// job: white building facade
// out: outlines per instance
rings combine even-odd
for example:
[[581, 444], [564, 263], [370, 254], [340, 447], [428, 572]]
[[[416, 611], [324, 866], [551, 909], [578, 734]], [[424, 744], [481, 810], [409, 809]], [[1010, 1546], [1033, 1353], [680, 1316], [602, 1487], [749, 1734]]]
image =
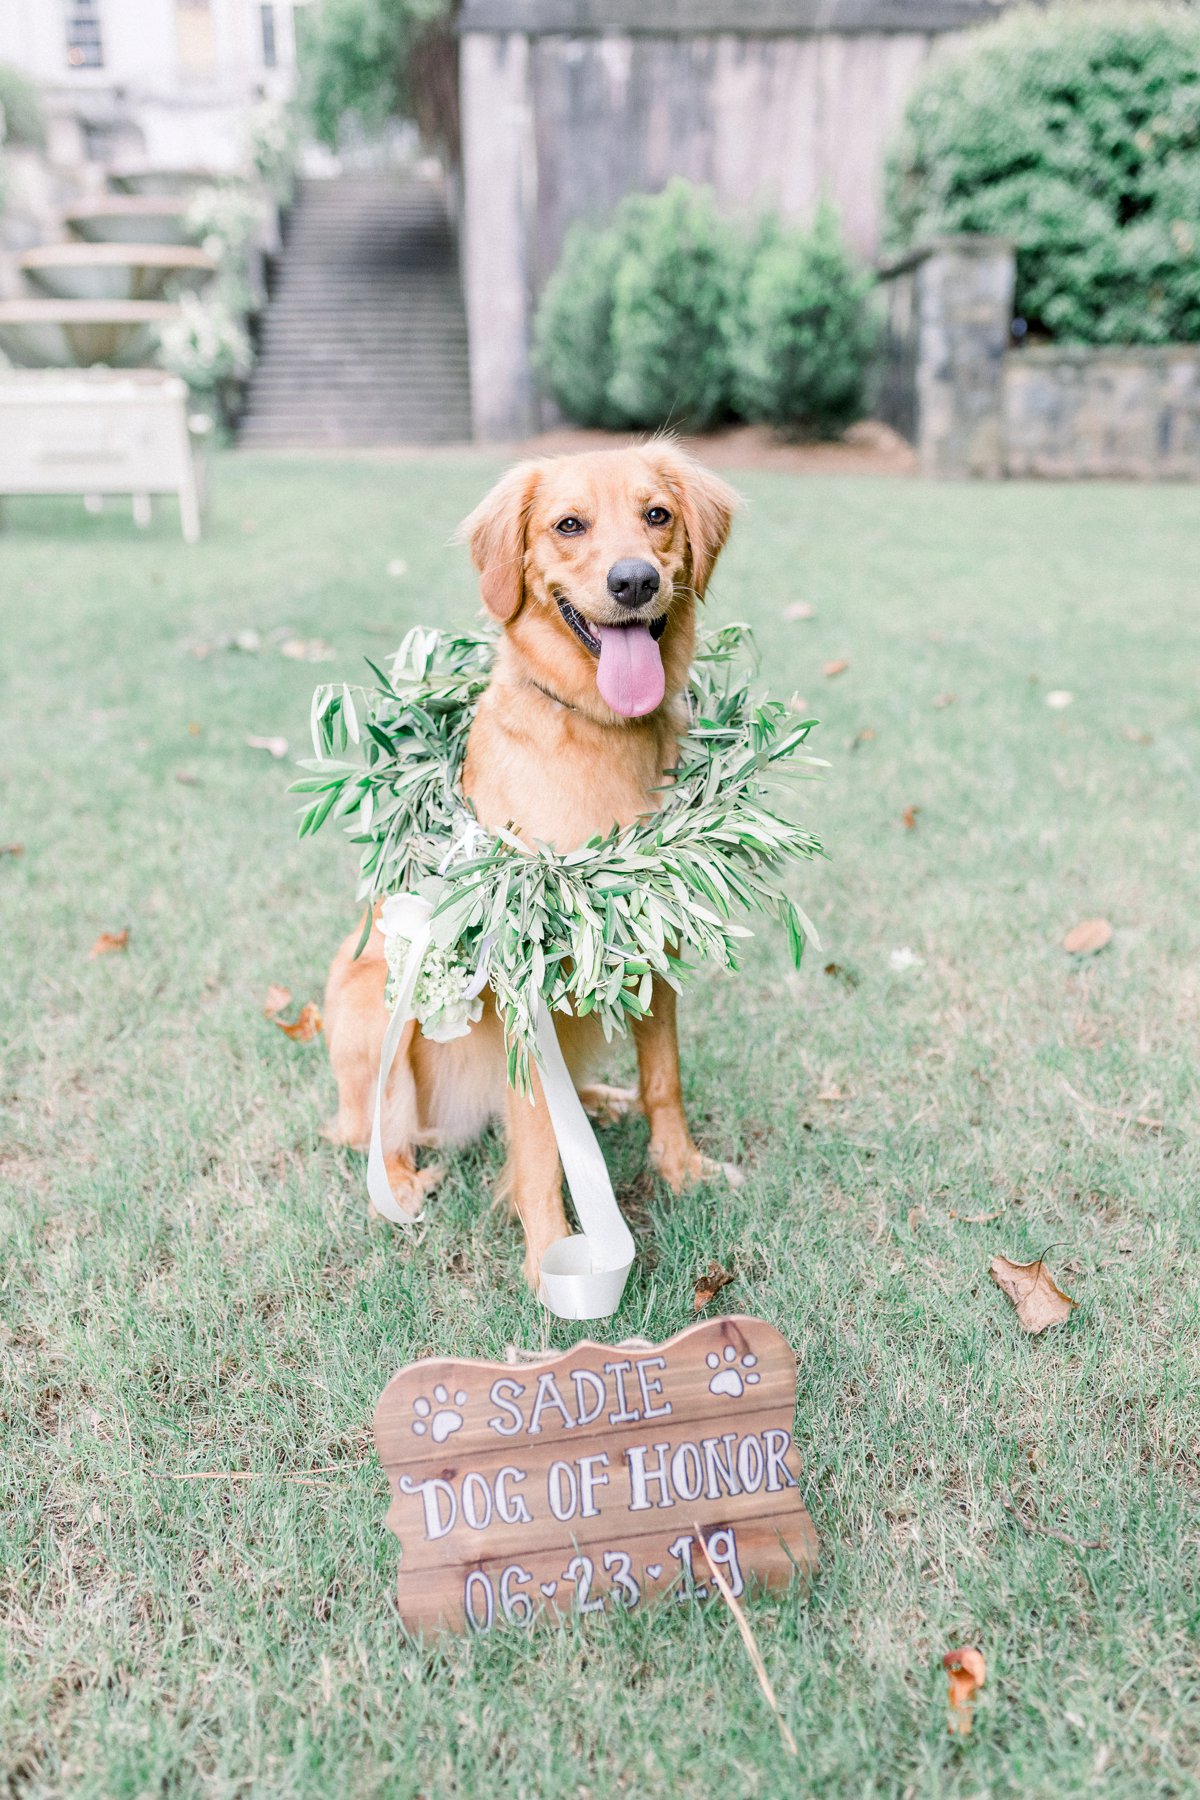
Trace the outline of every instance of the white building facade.
[[246, 110], [259, 100], [288, 98], [294, 83], [298, 37], [302, 37], [306, 0], [0, 0], [0, 62], [14, 66], [42, 87], [53, 162], [143, 163], [164, 168], [235, 169], [244, 157]]

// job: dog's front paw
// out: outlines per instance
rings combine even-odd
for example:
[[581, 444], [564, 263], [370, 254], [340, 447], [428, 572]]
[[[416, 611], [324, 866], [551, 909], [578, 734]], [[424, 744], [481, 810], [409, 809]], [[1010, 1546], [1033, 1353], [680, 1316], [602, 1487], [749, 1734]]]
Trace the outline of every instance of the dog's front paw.
[[704, 1155], [694, 1144], [670, 1145], [652, 1142], [649, 1151], [651, 1164], [676, 1195], [695, 1184], [722, 1179], [732, 1188], [742, 1187], [746, 1178], [743, 1172], [736, 1164], [719, 1162]]
[[[425, 1198], [443, 1178], [445, 1171], [442, 1165], [433, 1164], [419, 1170], [401, 1158], [394, 1156], [386, 1159], [386, 1173], [393, 1198], [400, 1209], [411, 1216], [415, 1216], [421, 1211]], [[369, 1213], [372, 1218], [381, 1218], [373, 1203], [369, 1203]]]

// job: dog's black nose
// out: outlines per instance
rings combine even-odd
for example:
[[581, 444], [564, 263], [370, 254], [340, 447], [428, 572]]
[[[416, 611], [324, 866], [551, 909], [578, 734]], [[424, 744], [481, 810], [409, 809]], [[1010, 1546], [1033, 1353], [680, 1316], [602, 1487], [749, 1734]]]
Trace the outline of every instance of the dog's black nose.
[[648, 605], [660, 588], [660, 577], [658, 571], [646, 561], [635, 559], [624, 559], [614, 564], [608, 573], [607, 584], [611, 596], [622, 606], [635, 609]]

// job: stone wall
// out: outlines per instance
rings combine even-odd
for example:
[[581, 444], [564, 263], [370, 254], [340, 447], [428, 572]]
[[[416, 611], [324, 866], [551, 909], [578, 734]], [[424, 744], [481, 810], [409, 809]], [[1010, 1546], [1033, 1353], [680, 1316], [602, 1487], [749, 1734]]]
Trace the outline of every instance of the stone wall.
[[530, 337], [537, 296], [556, 263], [567, 227], [575, 220], [601, 220], [626, 192], [660, 190], [674, 175], [710, 185], [731, 214], [767, 205], [806, 221], [823, 195], [836, 202], [849, 243], [867, 260], [879, 249], [885, 152], [914, 81], [939, 36], [996, 13], [1006, 0], [466, 0], [462, 16], [463, 242], [476, 436], [498, 439], [520, 435], [541, 422], [530, 362]]
[[1200, 346], [1101, 348], [1069, 346], [1014, 346], [1010, 338], [1016, 254], [1008, 241], [984, 236], [939, 239], [880, 270], [888, 315], [879, 397], [879, 414], [916, 446], [922, 474], [947, 478], [1015, 476], [1200, 479]]
[[1200, 345], [1125, 348], [1029, 347], [1007, 357], [1004, 396], [1004, 425], [1007, 473], [1014, 476], [1170, 478], [1200, 480]]
[[1003, 393], [1011, 323], [1015, 268], [1012, 246], [1007, 240], [980, 236], [942, 238], [881, 269], [887, 306], [884, 369], [879, 404], [880, 415], [917, 446], [922, 472], [931, 475], [994, 477], [1004, 474]]

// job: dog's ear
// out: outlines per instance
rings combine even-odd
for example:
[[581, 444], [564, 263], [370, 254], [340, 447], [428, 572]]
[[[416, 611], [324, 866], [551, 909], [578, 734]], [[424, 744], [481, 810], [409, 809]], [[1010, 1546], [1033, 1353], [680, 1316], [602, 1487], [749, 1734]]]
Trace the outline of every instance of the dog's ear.
[[481, 595], [488, 612], [503, 624], [514, 619], [524, 601], [524, 558], [527, 520], [542, 467], [537, 461], [519, 464], [505, 474], [458, 529], [457, 537], [468, 544], [473, 561], [480, 574]]
[[693, 588], [697, 596], [702, 599], [718, 557], [726, 542], [735, 512], [741, 504], [741, 496], [728, 484], [675, 445], [660, 448], [655, 458], [662, 474], [677, 494], [689, 544]]

